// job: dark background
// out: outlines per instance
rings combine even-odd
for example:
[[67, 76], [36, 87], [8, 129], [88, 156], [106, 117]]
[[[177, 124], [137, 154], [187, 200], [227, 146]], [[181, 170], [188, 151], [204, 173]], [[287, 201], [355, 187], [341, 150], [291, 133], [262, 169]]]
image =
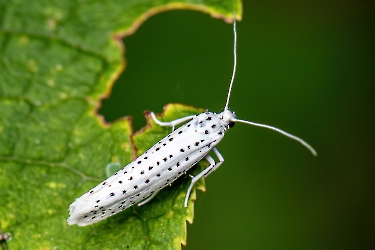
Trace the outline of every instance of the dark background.
[[[206, 180], [207, 193], [199, 192], [195, 207], [194, 223], [188, 227], [187, 249], [367, 249], [375, 247], [374, 162], [374, 76], [375, 14], [373, 1], [276, 1], [244, 1], [243, 20], [238, 23], [238, 67], [230, 106], [240, 118], [275, 126], [301, 137], [314, 146], [318, 153], [316, 158], [299, 144], [273, 131], [238, 123], [218, 146], [226, 162]], [[176, 10], [161, 13], [147, 20], [132, 36], [125, 38], [127, 68], [114, 86], [110, 98], [104, 101], [100, 111], [109, 122], [126, 115], [133, 116], [136, 131], [145, 125], [143, 110], [161, 111], [165, 104], [178, 102], [219, 112], [223, 109], [233, 64], [232, 44], [233, 40], [232, 25], [201, 12]]]

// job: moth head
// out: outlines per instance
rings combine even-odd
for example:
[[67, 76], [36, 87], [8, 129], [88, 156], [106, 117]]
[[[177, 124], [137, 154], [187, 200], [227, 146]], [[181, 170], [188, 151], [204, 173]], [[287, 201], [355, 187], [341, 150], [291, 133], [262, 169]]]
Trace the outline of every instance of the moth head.
[[225, 109], [222, 113], [221, 111], [220, 117], [224, 126], [227, 128], [231, 128], [235, 125], [236, 117], [235, 112], [232, 111], [228, 109]]

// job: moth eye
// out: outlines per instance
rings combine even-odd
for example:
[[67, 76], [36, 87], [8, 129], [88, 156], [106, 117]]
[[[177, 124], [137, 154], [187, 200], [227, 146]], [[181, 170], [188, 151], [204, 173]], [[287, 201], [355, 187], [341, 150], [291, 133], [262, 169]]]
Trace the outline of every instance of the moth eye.
[[228, 124], [229, 128], [230, 128], [234, 127], [235, 123], [236, 122], [231, 122]]

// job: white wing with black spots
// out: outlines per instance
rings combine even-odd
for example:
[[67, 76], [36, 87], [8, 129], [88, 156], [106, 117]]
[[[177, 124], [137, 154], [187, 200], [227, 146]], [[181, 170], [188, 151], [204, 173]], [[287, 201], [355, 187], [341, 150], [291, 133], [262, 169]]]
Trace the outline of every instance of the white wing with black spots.
[[68, 220], [68, 224], [77, 224], [82, 226], [98, 222], [127, 208], [139, 202], [168, 185], [187, 171], [209, 153], [210, 150], [221, 141], [226, 130], [217, 114], [209, 112], [205, 112], [195, 117], [190, 121], [165, 137], [135, 160], [98, 185], [76, 200], [70, 207], [70, 216]]

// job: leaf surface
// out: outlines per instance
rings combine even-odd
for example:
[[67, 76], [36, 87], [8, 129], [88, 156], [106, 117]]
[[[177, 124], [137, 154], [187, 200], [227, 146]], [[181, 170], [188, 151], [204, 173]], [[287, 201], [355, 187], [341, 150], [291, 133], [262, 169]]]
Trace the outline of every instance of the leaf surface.
[[[101, 98], [108, 96], [113, 83], [125, 67], [121, 36], [133, 33], [138, 26], [151, 15], [169, 9], [192, 9], [205, 11], [214, 16], [231, 20], [235, 9], [241, 16], [241, 4], [239, 0], [219, 1], [215, 0], [193, 1], [134, 1], [35, 1], [31, 2], [0, 0], [0, 230], [12, 233], [12, 240], [7, 243], [9, 249], [177, 249], [186, 242], [186, 221], [193, 222], [193, 205], [191, 201], [187, 209], [182, 206], [190, 179], [186, 176], [177, 180], [173, 185], [162, 190], [152, 201], [141, 207], [135, 206], [102, 222], [86, 227], [68, 226], [66, 220], [69, 214], [68, 207], [75, 199], [106, 178], [106, 165], [111, 162], [118, 162], [123, 166], [131, 162], [134, 158], [170, 132], [170, 128], [160, 127], [148, 120], [150, 125], [133, 136], [130, 117], [126, 117], [108, 125], [97, 112]], [[163, 118], [168, 121], [187, 115], [201, 112], [202, 110], [177, 104], [166, 106]], [[196, 187], [204, 189], [203, 179]], [[194, 190], [190, 199], [196, 198]]]

